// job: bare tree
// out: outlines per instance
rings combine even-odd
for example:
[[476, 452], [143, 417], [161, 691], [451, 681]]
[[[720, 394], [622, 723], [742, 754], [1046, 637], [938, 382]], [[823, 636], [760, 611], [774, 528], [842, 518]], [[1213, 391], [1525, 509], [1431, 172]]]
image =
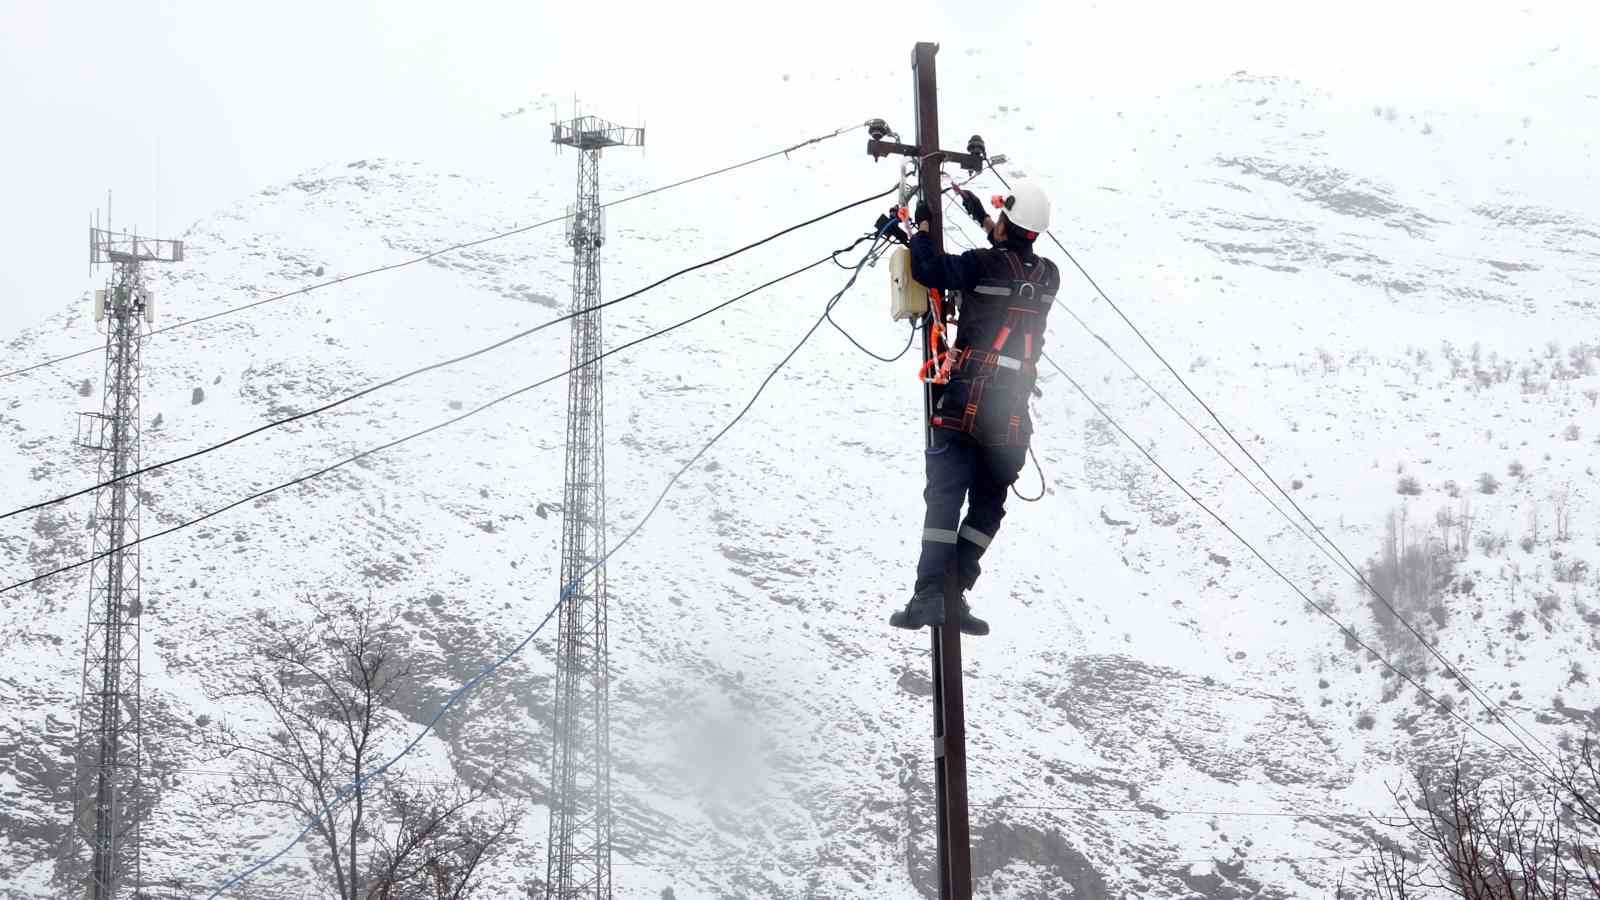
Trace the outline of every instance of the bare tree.
[[[509, 832], [516, 818], [507, 808], [486, 819], [469, 811], [486, 798], [487, 789], [421, 794], [395, 786], [404, 782], [403, 770], [378, 771], [386, 758], [386, 738], [405, 722], [392, 711], [396, 697], [412, 677], [396, 654], [402, 637], [394, 612], [381, 611], [369, 597], [364, 602], [303, 600], [315, 615], [306, 623], [284, 622], [259, 612], [245, 642], [239, 669], [227, 683], [210, 691], [212, 700], [230, 709], [265, 711], [269, 724], [265, 734], [221, 722], [204, 735], [213, 756], [234, 767], [226, 785], [209, 791], [204, 800], [219, 811], [275, 811], [294, 821], [312, 823], [311, 834], [322, 853], [312, 859], [340, 900], [408, 900], [419, 897], [462, 899], [470, 897], [478, 865]], [[441, 894], [393, 893], [420, 859], [449, 860], [455, 848], [475, 847], [468, 865], [451, 861]]]
[[1471, 900], [1596, 900], [1600, 895], [1600, 766], [1592, 741], [1585, 741], [1582, 750], [1564, 757], [1561, 780], [1536, 789], [1509, 777], [1475, 776], [1460, 753], [1448, 769], [1418, 772], [1411, 787], [1392, 791], [1404, 821], [1398, 827], [1421, 852], [1414, 864], [1399, 847], [1381, 848], [1362, 874], [1380, 900], [1398, 900], [1439, 895]]
[[[376, 851], [372, 857], [370, 900], [466, 900], [480, 888], [480, 866], [504, 845], [504, 840], [520, 819], [514, 807], [503, 801], [490, 801], [487, 790], [453, 785], [411, 789], [396, 787], [388, 791], [386, 825], [375, 835]], [[491, 809], [473, 812], [473, 807], [492, 803]]]
[[1579, 748], [1563, 756], [1560, 779], [1564, 803], [1571, 819], [1575, 835], [1573, 859], [1577, 871], [1592, 896], [1600, 898], [1600, 741], [1593, 732], [1585, 736]]
[[[1381, 634], [1393, 647], [1414, 648], [1406, 623], [1415, 622], [1418, 615], [1427, 613], [1436, 628], [1444, 628], [1449, 612], [1442, 600], [1443, 590], [1454, 577], [1456, 562], [1449, 552], [1448, 543], [1441, 546], [1424, 533], [1418, 541], [1406, 531], [1406, 510], [1403, 504], [1399, 511], [1388, 515], [1384, 539], [1377, 555], [1369, 560], [1366, 567], [1366, 582], [1375, 592], [1369, 603]], [[1435, 518], [1444, 528], [1442, 513]]]
[[1469, 496], [1462, 496], [1455, 520], [1459, 528], [1458, 545], [1458, 550], [1461, 556], [1465, 558], [1471, 545], [1474, 517]]
[[1459, 523], [1455, 515], [1448, 505], [1439, 509], [1436, 513], [1436, 523], [1440, 530], [1441, 541], [1447, 552], [1450, 550], [1452, 529], [1456, 528]]
[[1570, 498], [1571, 494], [1570, 483], [1564, 483], [1555, 493], [1552, 498], [1555, 506], [1555, 541], [1564, 542], [1570, 539]]

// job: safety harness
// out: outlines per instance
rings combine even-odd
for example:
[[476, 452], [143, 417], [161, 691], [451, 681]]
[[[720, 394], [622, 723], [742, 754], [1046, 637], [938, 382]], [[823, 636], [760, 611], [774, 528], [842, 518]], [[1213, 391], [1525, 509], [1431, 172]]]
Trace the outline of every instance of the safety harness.
[[938, 373], [948, 377], [948, 385], [930, 424], [973, 435], [986, 444], [1024, 444], [1032, 425], [1027, 422], [1027, 397], [1037, 376], [1036, 360], [1042, 348], [1042, 333], [1055, 295], [1046, 292], [1047, 287], [1057, 283], [1050, 261], [1038, 257], [1030, 272], [1015, 250], [1005, 252], [1013, 278], [983, 277], [971, 291], [972, 296], [963, 306], [962, 338], [971, 334], [978, 343], [961, 340], [947, 355]]

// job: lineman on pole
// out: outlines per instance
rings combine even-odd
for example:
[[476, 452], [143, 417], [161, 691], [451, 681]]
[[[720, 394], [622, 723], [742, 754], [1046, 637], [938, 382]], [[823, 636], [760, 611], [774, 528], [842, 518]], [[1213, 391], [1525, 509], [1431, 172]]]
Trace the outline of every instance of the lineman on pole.
[[1034, 254], [1034, 240], [1049, 227], [1050, 203], [1042, 189], [1024, 181], [1010, 195], [993, 197], [999, 218], [990, 218], [975, 194], [962, 190], [963, 207], [985, 229], [992, 247], [951, 256], [938, 251], [929, 233], [927, 202], [919, 202], [914, 216], [917, 230], [910, 241], [912, 277], [927, 288], [961, 293], [957, 339], [941, 367], [948, 379], [929, 422], [938, 438], [926, 454], [925, 521], [914, 592], [905, 608], [892, 614], [890, 625], [908, 629], [944, 625], [943, 574], [954, 557], [963, 596], [960, 606], [960, 631], [970, 635], [988, 635], [989, 625], [972, 614], [965, 596], [981, 573], [979, 561], [992, 542], [1003, 517], [1005, 500], [1025, 461], [1032, 429], [1028, 404], [1036, 379], [1046, 320], [1061, 280], [1055, 263]]

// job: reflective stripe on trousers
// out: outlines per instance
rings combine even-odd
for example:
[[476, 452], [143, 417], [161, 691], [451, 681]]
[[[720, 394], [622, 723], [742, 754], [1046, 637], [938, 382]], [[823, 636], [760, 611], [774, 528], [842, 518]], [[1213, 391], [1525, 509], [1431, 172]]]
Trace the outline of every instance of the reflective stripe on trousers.
[[[1026, 455], [1025, 447], [983, 447], [969, 436], [957, 433], [946, 436], [941, 447], [926, 452], [925, 522], [916, 585], [918, 589], [938, 588], [950, 559], [955, 559], [962, 586], [970, 589], [982, 570], [978, 562], [989, 546], [1005, 514], [1004, 505], [1010, 485], [1016, 480]], [[963, 504], [968, 508], [963, 519]]]

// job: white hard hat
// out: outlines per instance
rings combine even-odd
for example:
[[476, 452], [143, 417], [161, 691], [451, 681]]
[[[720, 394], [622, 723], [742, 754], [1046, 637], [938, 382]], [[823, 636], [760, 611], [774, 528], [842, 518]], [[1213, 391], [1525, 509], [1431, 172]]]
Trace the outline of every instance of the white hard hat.
[[1050, 202], [1043, 190], [1030, 181], [1019, 181], [1014, 187], [1011, 193], [1002, 199], [1000, 205], [1003, 213], [1012, 224], [1027, 231], [1036, 232], [1045, 232], [1050, 226]]

